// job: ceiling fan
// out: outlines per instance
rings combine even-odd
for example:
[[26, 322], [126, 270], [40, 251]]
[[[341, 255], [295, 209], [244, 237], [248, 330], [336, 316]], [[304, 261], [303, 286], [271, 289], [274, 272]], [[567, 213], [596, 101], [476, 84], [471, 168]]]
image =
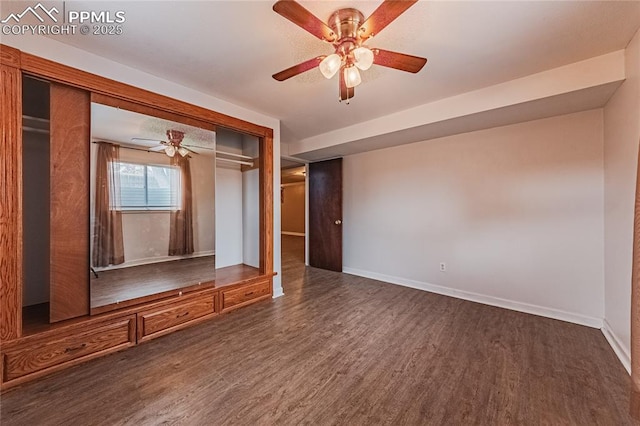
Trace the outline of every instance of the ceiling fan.
[[318, 38], [332, 44], [335, 50], [333, 54], [320, 56], [293, 66], [273, 75], [274, 80], [282, 81], [318, 67], [323, 75], [328, 79], [339, 73], [339, 101], [348, 100], [354, 96], [354, 88], [362, 82], [359, 70], [367, 70], [374, 64], [414, 73], [420, 72], [428, 60], [424, 58], [365, 46], [366, 42], [377, 34], [414, 4], [418, 0], [386, 0], [365, 20], [363, 15], [359, 10], [352, 8], [339, 9], [332, 14], [326, 24], [294, 0], [279, 0], [273, 6], [273, 10]]
[[182, 143], [185, 133], [177, 130], [167, 130], [168, 141], [156, 140], [157, 139], [132, 138], [132, 141], [137, 142], [149, 142], [149, 141], [158, 143], [157, 146], [149, 148], [148, 151], [155, 152], [164, 151], [167, 156], [172, 157], [177, 153], [184, 157], [190, 153], [196, 154], [198, 153], [189, 148], [192, 145], [187, 145]]

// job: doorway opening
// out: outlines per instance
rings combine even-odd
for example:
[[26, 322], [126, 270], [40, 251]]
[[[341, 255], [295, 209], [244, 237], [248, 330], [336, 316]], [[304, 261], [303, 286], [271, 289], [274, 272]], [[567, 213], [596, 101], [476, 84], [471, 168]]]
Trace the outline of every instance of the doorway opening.
[[306, 232], [307, 228], [306, 207], [306, 186], [307, 166], [302, 162], [287, 158], [281, 158], [281, 247], [283, 278], [283, 289], [286, 295], [287, 290], [294, 290], [303, 281], [299, 279], [303, 274], [306, 261]]

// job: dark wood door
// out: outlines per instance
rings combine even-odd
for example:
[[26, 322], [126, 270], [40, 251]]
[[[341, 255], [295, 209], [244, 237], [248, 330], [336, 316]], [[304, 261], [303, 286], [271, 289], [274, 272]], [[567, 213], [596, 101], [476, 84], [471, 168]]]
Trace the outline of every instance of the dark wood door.
[[341, 272], [342, 268], [342, 158], [309, 164], [309, 264], [314, 267]]

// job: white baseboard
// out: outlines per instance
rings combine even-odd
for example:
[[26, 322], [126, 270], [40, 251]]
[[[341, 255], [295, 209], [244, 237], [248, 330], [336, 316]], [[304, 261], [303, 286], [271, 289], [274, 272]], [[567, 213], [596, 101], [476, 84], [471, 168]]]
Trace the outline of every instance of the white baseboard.
[[195, 258], [215, 255], [215, 250], [207, 251], [194, 253], [190, 255], [178, 256], [163, 256], [139, 259], [131, 261], [127, 261], [123, 263], [118, 265], [114, 265], [106, 267], [95, 267], [94, 269], [98, 272], [110, 270], [137, 266], [149, 264], [160, 263], [164, 262], [181, 260], [186, 259]]
[[281, 287], [275, 287], [274, 285], [272, 298], [274, 298], [274, 299], [279, 297], [284, 296], [283, 288]]
[[498, 307], [545, 317], [564, 321], [599, 329], [603, 328], [603, 323], [602, 319], [556, 309], [544, 307], [506, 299], [489, 296], [471, 292], [398, 277], [397, 277], [351, 268], [346, 267], [342, 271], [345, 273], [421, 290], [470, 301]]
[[281, 234], [284, 235], [296, 236], [300, 236], [304, 237], [305, 235], [305, 233], [293, 232], [285, 231], [281, 231]]
[[273, 278], [272, 283], [273, 287], [273, 291], [272, 298], [275, 298], [274, 299], [279, 297], [284, 296], [284, 293], [282, 285], [281, 271], [277, 271], [277, 273]]
[[612, 348], [626, 370], [631, 375], [631, 364], [630, 355], [628, 350], [620, 339], [616, 335], [611, 328], [609, 324], [605, 319], [601, 330], [604, 336]]

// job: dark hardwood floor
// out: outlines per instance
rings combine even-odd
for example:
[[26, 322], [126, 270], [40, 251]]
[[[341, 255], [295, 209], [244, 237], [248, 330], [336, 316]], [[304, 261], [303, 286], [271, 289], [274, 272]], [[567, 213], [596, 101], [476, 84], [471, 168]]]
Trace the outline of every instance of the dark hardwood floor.
[[619, 425], [634, 424], [628, 416], [628, 375], [598, 330], [338, 273], [306, 268], [300, 264], [300, 240], [284, 237], [283, 272], [285, 296], [223, 315], [213, 320], [10, 390], [1, 396], [1, 425], [155, 425], [160, 424], [215, 425], [291, 424], [490, 425]]
[[282, 235], [282, 255], [281, 259], [283, 272], [282, 285], [286, 296], [293, 291], [297, 291], [303, 288], [305, 280], [305, 237]]

